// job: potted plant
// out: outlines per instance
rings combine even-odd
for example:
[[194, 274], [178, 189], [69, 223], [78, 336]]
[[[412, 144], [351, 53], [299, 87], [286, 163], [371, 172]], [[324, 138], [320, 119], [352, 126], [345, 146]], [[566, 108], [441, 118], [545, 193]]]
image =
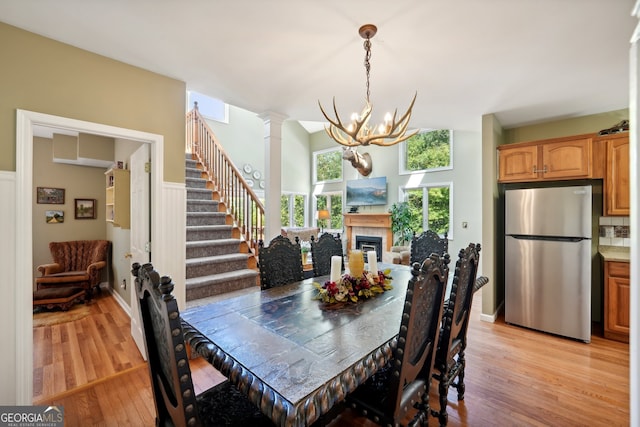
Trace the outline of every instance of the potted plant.
[[391, 225], [392, 231], [396, 239], [394, 243], [395, 246], [405, 246], [410, 242], [413, 236], [413, 231], [411, 227], [412, 215], [409, 206], [407, 202], [399, 202], [393, 204], [389, 210], [391, 214]]

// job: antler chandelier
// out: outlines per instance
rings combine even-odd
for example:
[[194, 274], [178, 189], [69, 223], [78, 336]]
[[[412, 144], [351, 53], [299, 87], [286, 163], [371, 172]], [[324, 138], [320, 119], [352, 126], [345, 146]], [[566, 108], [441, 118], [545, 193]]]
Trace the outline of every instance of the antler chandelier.
[[369, 124], [372, 108], [370, 101], [370, 78], [371, 38], [377, 33], [377, 26], [370, 24], [366, 24], [359, 28], [360, 37], [364, 38], [366, 81], [366, 105], [360, 114], [353, 113], [349, 124], [345, 127], [338, 114], [334, 96], [333, 103], [335, 119], [329, 118], [319, 101], [318, 103], [321, 111], [330, 124], [326, 129], [328, 135], [341, 145], [352, 147], [361, 145], [366, 146], [370, 144], [382, 146], [391, 146], [407, 139], [416, 134], [417, 130], [406, 135], [406, 132], [417, 93], [413, 97], [408, 109], [401, 117], [397, 118], [397, 108], [393, 114], [386, 113], [383, 123], [372, 128]]

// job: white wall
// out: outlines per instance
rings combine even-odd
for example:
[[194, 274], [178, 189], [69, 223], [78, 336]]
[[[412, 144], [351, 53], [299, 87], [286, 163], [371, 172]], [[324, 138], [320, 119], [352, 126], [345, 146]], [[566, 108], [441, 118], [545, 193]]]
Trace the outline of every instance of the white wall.
[[[452, 219], [453, 227], [450, 233], [452, 238], [450, 244], [451, 253], [456, 255], [458, 250], [473, 242], [482, 244], [482, 165], [481, 161], [482, 149], [481, 133], [476, 132], [453, 131], [453, 169], [418, 174], [398, 175], [401, 144], [390, 147], [369, 146], [365, 148], [361, 147], [358, 151], [362, 153], [368, 152], [371, 156], [373, 167], [370, 177], [387, 177], [388, 189], [388, 206], [359, 207], [361, 212], [386, 212], [391, 204], [399, 200], [399, 190], [400, 186], [434, 183], [453, 183], [453, 198]], [[326, 190], [344, 190], [346, 180], [357, 179], [360, 175], [346, 160], [343, 164], [343, 172], [344, 182], [326, 185]], [[311, 136], [311, 152], [338, 145], [323, 132], [317, 132]], [[462, 222], [468, 222], [468, 228], [462, 228]]]
[[218, 140], [223, 146], [225, 151], [229, 156], [238, 168], [242, 168], [244, 164], [250, 164], [253, 170], [259, 170], [264, 177], [266, 161], [264, 146], [264, 127], [263, 120], [255, 113], [236, 107], [229, 105], [229, 119], [227, 124], [209, 119], [205, 120]]

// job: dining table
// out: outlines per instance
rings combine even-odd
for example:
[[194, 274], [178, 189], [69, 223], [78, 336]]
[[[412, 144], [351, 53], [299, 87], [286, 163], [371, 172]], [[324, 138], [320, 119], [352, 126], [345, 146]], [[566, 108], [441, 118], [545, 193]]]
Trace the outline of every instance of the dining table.
[[353, 303], [330, 304], [317, 299], [318, 291], [314, 283], [323, 284], [330, 276], [316, 277], [265, 290], [255, 289], [237, 296], [188, 308], [180, 313], [183, 319], [206, 339], [206, 358], [277, 425], [291, 427], [311, 425], [390, 361], [396, 344], [408, 282], [411, 277], [411, 267], [394, 264], [379, 264], [379, 270], [389, 270], [392, 288], [374, 297]]

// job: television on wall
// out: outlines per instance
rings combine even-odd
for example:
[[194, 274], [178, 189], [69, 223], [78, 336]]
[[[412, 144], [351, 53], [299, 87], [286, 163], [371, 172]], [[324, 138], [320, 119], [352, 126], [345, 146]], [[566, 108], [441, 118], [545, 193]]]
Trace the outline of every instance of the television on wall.
[[376, 178], [372, 178], [352, 180], [348, 180], [346, 184], [346, 206], [387, 205], [387, 181], [386, 177], [378, 177]]

